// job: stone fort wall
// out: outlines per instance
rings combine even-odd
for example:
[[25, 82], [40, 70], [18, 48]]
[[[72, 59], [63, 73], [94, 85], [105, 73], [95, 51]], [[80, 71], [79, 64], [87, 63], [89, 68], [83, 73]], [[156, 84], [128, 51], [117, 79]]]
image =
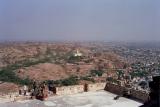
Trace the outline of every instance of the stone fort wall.
[[[124, 90], [126, 90], [126, 87], [120, 86], [116, 84], [110, 83], [106, 83], [106, 85], [105, 90], [118, 95], [122, 95]], [[131, 97], [139, 100], [143, 102], [147, 101], [149, 96], [149, 94], [145, 92], [137, 90], [131, 89], [130, 90], [131, 93], [130, 94]]]
[[56, 91], [55, 94], [58, 95], [66, 95], [73, 94], [80, 93], [84, 92], [84, 85], [76, 85], [72, 86], [66, 86], [60, 87], [56, 87]]
[[88, 84], [87, 87], [87, 91], [93, 91], [104, 90], [106, 85], [106, 83], [97, 83], [93, 84]]
[[[66, 86], [58, 87], [54, 87], [55, 89], [54, 93], [57, 95], [65, 95], [74, 94], [90, 91], [92, 91], [105, 90], [118, 95], [122, 95], [124, 90], [126, 90], [126, 87], [123, 87], [116, 84], [110, 83], [106, 82], [108, 83], [102, 83], [88, 84], [82, 85]], [[140, 99], [139, 100], [144, 102], [148, 100], [148, 98], [149, 94], [145, 92], [132, 89], [130, 90], [131, 94], [131, 97], [136, 99]], [[13, 95], [15, 95], [14, 93]]]
[[149, 94], [145, 92], [137, 90], [131, 90], [131, 94], [133, 97], [142, 101], [145, 102], [148, 100]]
[[85, 92], [89, 91], [93, 91], [104, 90], [106, 85], [106, 83], [94, 83], [96, 84], [91, 84], [79, 85], [69, 86], [55, 87], [56, 91], [55, 92], [56, 95], [64, 95], [73, 94]]
[[125, 89], [126, 88], [119, 85], [112, 83], [106, 83], [106, 85], [105, 90], [118, 95], [121, 95]]

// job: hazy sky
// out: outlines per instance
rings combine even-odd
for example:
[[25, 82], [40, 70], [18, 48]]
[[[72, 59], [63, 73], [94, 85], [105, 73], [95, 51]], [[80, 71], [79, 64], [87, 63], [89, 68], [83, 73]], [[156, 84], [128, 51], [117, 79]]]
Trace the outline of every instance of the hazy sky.
[[141, 40], [150, 41], [155, 40], [160, 41], [160, 0], [0, 0], [0, 41], [13, 40], [19, 41], [22, 40], [48, 40], [52, 41], [53, 40], [96, 40], [111, 41], [109, 40], [116, 41], [137, 41], [135, 40], [143, 41]]

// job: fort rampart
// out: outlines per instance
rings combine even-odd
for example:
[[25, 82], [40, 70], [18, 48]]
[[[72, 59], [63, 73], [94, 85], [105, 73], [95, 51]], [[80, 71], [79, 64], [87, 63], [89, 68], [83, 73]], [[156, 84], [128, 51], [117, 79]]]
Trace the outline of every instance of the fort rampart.
[[116, 84], [110, 83], [106, 83], [106, 85], [105, 90], [118, 95], [122, 95], [125, 90], [131, 91], [130, 92], [130, 97], [141, 101], [144, 102], [148, 100], [149, 94], [143, 91], [131, 89], [127, 89], [127, 88]]
[[84, 92], [84, 85], [76, 85], [72, 86], [66, 86], [60, 87], [56, 87], [56, 91], [55, 94], [58, 95], [64, 95], [73, 94], [80, 93]]
[[64, 95], [73, 94], [85, 92], [90, 91], [104, 90], [104, 89], [106, 85], [106, 83], [94, 83], [96, 84], [91, 84], [79, 85], [69, 86], [55, 87], [55, 92], [53, 92], [57, 95]]
[[[106, 83], [98, 83], [90, 84], [80, 85], [66, 86], [58, 87], [54, 87], [54, 89], [53, 93], [57, 95], [64, 95], [75, 94], [84, 92], [91, 91], [105, 90], [107, 91], [118, 95], [122, 95], [125, 90], [128, 90], [127, 88], [113, 83], [108, 83], [108, 82]], [[148, 99], [149, 94], [145, 92], [137, 90], [131, 89], [130, 90], [129, 89], [131, 98], [134, 98], [144, 102]], [[5, 96], [5, 94], [3, 97], [11, 97], [16, 95], [7, 95]], [[17, 96], [17, 93], [16, 94]]]
[[91, 91], [104, 90], [106, 85], [106, 83], [97, 83], [93, 84], [88, 84], [87, 87], [87, 91]]

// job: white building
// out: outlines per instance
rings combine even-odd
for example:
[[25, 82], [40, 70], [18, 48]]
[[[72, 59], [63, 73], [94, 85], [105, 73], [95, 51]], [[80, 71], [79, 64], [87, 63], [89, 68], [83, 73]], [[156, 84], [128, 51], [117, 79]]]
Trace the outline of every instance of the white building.
[[84, 55], [78, 51], [80, 50], [77, 50], [75, 54], [74, 52], [74, 56], [76, 57]]

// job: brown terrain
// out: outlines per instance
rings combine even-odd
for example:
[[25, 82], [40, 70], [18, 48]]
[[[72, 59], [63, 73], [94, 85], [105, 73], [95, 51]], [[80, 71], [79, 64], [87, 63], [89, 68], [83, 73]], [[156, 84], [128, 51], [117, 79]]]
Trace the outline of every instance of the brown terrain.
[[[28, 78], [34, 80], [40, 80], [38, 81], [49, 80], [57, 80], [66, 78], [72, 75], [81, 76], [83, 76], [89, 74], [91, 70], [103, 68], [101, 69], [107, 69], [104, 71], [109, 71], [106, 73], [104, 73], [102, 78], [95, 78], [95, 80], [99, 81], [102, 79], [103, 81], [105, 77], [109, 75], [114, 75], [114, 71], [110, 69], [119, 68], [123, 68], [123, 67], [125, 63], [118, 55], [111, 52], [92, 52], [91, 48], [89, 47], [82, 46], [69, 43], [54, 43], [56, 44], [50, 43], [14, 43], [10, 44], [4, 44], [0, 45], [0, 67], [5, 67], [9, 65], [22, 62], [27, 59], [28, 60], [29, 59], [32, 61], [42, 59], [47, 57], [52, 61], [46, 61], [42, 63], [38, 63], [34, 65], [31, 65], [27, 67], [22, 67], [15, 70], [14, 71], [18, 77], [23, 78], [21, 79]], [[75, 63], [70, 63], [66, 60], [69, 56], [74, 54], [78, 48], [83, 55], [83, 58]], [[14, 86], [15, 90], [17, 85], [15, 85], [12, 83], [2, 83], [4, 84], [0, 84], [0, 91], [4, 89], [9, 89], [8, 87]], [[80, 83], [81, 84], [86, 82], [86, 80], [81, 80]], [[90, 62], [85, 62], [88, 61]], [[5, 87], [3, 86], [6, 85]]]
[[40, 64], [33, 66], [22, 69], [19, 69], [18, 72], [16, 72], [19, 77], [24, 78], [29, 77], [30, 79], [37, 80], [56, 80], [66, 78], [68, 77], [67, 71], [66, 73], [64, 69], [62, 66], [54, 64], [48, 63], [43, 63], [45, 64]]
[[19, 86], [13, 83], [3, 82], [5, 83], [1, 82], [3, 83], [0, 83], [0, 96], [3, 92], [3, 94], [8, 94], [5, 92], [14, 92], [18, 90], [19, 88]]
[[[57, 80], [66, 78], [72, 75], [80, 75], [78, 76], [82, 75], [82, 76], [87, 74], [92, 69], [94, 69], [94, 66], [92, 65], [66, 65], [64, 66], [55, 64], [47, 63], [42, 63], [44, 64], [40, 64], [30, 67], [28, 67], [23, 69], [19, 69], [18, 72], [16, 72], [19, 77], [24, 78], [29, 77], [30, 79], [37, 80]], [[78, 68], [81, 70], [77, 71], [77, 69]]]

